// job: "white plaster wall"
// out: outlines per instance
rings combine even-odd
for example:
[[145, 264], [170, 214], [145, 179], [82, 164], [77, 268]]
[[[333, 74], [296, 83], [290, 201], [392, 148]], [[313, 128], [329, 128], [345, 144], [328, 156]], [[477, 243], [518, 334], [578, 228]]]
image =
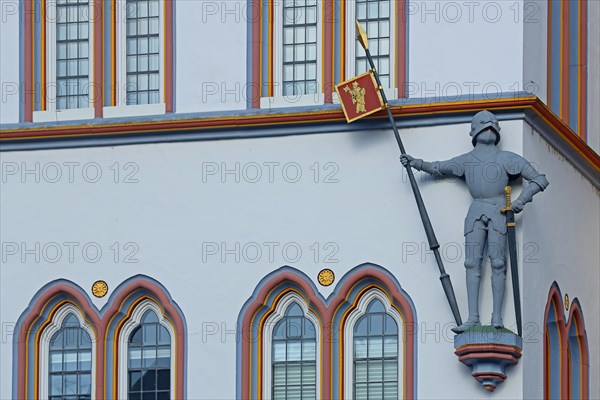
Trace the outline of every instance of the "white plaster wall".
[[[524, 398], [543, 398], [543, 350], [544, 314], [549, 291], [553, 281], [557, 282], [563, 295], [568, 294], [571, 301], [579, 299], [584, 315], [589, 348], [590, 372], [589, 379], [590, 385], [589, 398], [600, 398], [599, 370], [600, 348], [598, 340], [600, 330], [598, 315], [600, 273], [598, 268], [600, 257], [600, 193], [588, 181], [526, 124], [524, 124], [523, 149], [525, 156], [537, 163], [541, 171], [547, 175], [550, 185], [546, 191], [535, 199], [535, 207], [526, 208], [524, 215], [524, 240], [535, 243], [539, 249], [523, 267], [524, 281], [523, 300], [524, 320], [532, 325], [532, 333], [525, 341], [523, 361], [526, 385], [524, 391]], [[565, 310], [565, 319], [570, 313]]]
[[0, 124], [19, 122], [19, 92], [20, 88], [19, 67], [19, 1], [2, 0], [0, 3]]
[[522, 89], [523, 39], [523, 1], [448, 2], [428, 1], [409, 2], [409, 62], [408, 91], [411, 98], [425, 97], [433, 99], [437, 97], [479, 94], [483, 93], [488, 98], [496, 98], [499, 92], [514, 92]]
[[243, 0], [214, 1], [206, 0], [197, 0], [193, 1], [178, 1], [175, 5], [175, 21], [176, 34], [175, 43], [176, 59], [175, 72], [176, 82], [176, 113], [246, 109], [246, 74], [247, 68], [246, 43], [247, 37], [246, 33], [248, 18], [252, 18], [252, 10], [247, 8], [247, 2]]
[[539, 97], [543, 102], [547, 102], [547, 61], [548, 1], [535, 0], [525, 2], [523, 10], [523, 27], [524, 31], [523, 46], [523, 74], [524, 90], [532, 93]]
[[[0, 317], [7, 330], [16, 320], [39, 288], [57, 278], [71, 279], [87, 291], [95, 280], [104, 278], [112, 289], [132, 275], [144, 273], [163, 283], [185, 314], [188, 330], [188, 397], [196, 399], [235, 399], [236, 359], [235, 326], [240, 309], [262, 277], [283, 265], [290, 264], [315, 279], [320, 268], [333, 267], [338, 279], [354, 266], [366, 262], [378, 263], [393, 272], [414, 303], [419, 326], [418, 341], [418, 398], [478, 398], [488, 395], [453, 354], [452, 316], [441, 287], [435, 259], [427, 250], [426, 239], [408, 182], [401, 172], [396, 143], [390, 130], [256, 139], [6, 153], [2, 155], [3, 164], [16, 163], [19, 169], [40, 167], [40, 183], [35, 183], [35, 175], [8, 175], [2, 185], [0, 214], [2, 242], [26, 243], [29, 249], [40, 243], [40, 261], [22, 251], [6, 257], [0, 272], [2, 299]], [[463, 220], [471, 199], [463, 182], [435, 182], [417, 174], [464, 318], [467, 314], [463, 259]], [[471, 149], [468, 124], [411, 129], [402, 132], [406, 147], [412, 154], [429, 159], [446, 159]], [[261, 181], [252, 184], [242, 174], [237, 184], [234, 175], [203, 177], [203, 163], [223, 163], [231, 170], [239, 162], [241, 170], [250, 163], [278, 162], [271, 184], [267, 167], [263, 167]], [[252, 243], [278, 242], [272, 261], [266, 249], [256, 263], [254, 252], [239, 255], [239, 263], [232, 254], [203, 255], [203, 243], [215, 242], [230, 249]], [[509, 372], [508, 382], [497, 388], [497, 398], [522, 398], [521, 364]], [[521, 153], [521, 122], [503, 122], [502, 148]], [[482, 286], [482, 319], [487, 324], [491, 313], [490, 272], [486, 265]], [[56, 263], [47, 262], [55, 257], [48, 243], [78, 242], [72, 263], [66, 251]], [[1, 371], [12, 370], [12, 337], [8, 334], [1, 345]], [[296, 162], [303, 175], [298, 183], [287, 183], [282, 174], [282, 166]], [[82, 246], [92, 243], [103, 250], [101, 259], [94, 263], [81, 254]], [[4, 371], [0, 376], [0, 398], [11, 397], [11, 374]], [[76, 163], [71, 180], [64, 166], [60, 180], [54, 184], [53, 164]], [[134, 242], [139, 251], [133, 256], [139, 263], [124, 263], [124, 244]], [[515, 323], [508, 289], [505, 311], [506, 325]], [[281, 251], [285, 244], [301, 247], [302, 257], [295, 263], [293, 246], [286, 255]], [[135, 170], [125, 164], [137, 166], [136, 183], [123, 183], [126, 174]], [[325, 183], [326, 175], [336, 169], [324, 167], [329, 161], [337, 170], [331, 183]], [[293, 181], [296, 170], [289, 167], [285, 178]], [[85, 182], [95, 178], [97, 169], [103, 173], [98, 183]], [[115, 242], [122, 248], [116, 260], [112, 247]], [[324, 260], [335, 248], [336, 263]], [[317, 260], [311, 247], [316, 242], [320, 250]], [[251, 180], [256, 175], [247, 167], [245, 176]], [[321, 172], [315, 183], [315, 162]], [[107, 299], [93, 300], [100, 308]], [[327, 296], [333, 287], [321, 290]], [[115, 181], [114, 169], [121, 172]]]
[[588, 145], [598, 153], [600, 153], [600, 113], [597, 111], [600, 110], [600, 27], [597, 21], [600, 21], [600, 2], [596, 1], [588, 1], [588, 97], [588, 112], [587, 141]]

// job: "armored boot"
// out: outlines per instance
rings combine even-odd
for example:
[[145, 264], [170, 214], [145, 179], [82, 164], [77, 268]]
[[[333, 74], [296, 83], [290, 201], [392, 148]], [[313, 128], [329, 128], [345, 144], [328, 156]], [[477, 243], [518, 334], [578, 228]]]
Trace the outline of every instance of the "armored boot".
[[473, 326], [477, 326], [481, 325], [480, 320], [478, 307], [480, 280], [479, 268], [468, 268], [466, 271], [467, 292], [469, 316], [466, 322], [457, 327], [452, 329], [453, 332], [458, 333], [463, 332]]
[[503, 328], [502, 317], [502, 311], [504, 296], [505, 288], [506, 272], [505, 268], [493, 268], [492, 275], [493, 306], [493, 310], [491, 322], [491, 325], [498, 329]]

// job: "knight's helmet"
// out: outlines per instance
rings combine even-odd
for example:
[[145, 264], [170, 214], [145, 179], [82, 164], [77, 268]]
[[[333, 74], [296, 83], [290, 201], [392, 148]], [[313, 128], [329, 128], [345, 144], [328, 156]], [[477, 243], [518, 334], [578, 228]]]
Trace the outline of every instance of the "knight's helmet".
[[497, 145], [500, 140], [500, 128], [498, 120], [496, 116], [492, 113], [486, 110], [478, 112], [472, 119], [470, 135], [472, 138], [472, 143], [474, 147], [477, 135], [483, 131], [488, 128], [492, 128], [496, 136], [495, 144]]

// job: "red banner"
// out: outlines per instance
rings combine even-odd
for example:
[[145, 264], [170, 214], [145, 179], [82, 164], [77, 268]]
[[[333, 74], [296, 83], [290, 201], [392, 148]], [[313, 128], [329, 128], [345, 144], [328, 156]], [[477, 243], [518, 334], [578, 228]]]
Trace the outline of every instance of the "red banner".
[[383, 108], [383, 102], [373, 75], [370, 71], [335, 86], [335, 88], [346, 118], [349, 123], [376, 112]]

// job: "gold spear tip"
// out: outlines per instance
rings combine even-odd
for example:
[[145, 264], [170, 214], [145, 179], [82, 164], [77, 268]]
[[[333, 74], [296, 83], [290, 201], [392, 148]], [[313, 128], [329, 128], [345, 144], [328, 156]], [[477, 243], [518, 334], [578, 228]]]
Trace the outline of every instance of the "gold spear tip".
[[358, 20], [356, 20], [356, 35], [357, 39], [363, 48], [366, 50], [368, 49], [368, 38], [366, 32], [360, 24]]

